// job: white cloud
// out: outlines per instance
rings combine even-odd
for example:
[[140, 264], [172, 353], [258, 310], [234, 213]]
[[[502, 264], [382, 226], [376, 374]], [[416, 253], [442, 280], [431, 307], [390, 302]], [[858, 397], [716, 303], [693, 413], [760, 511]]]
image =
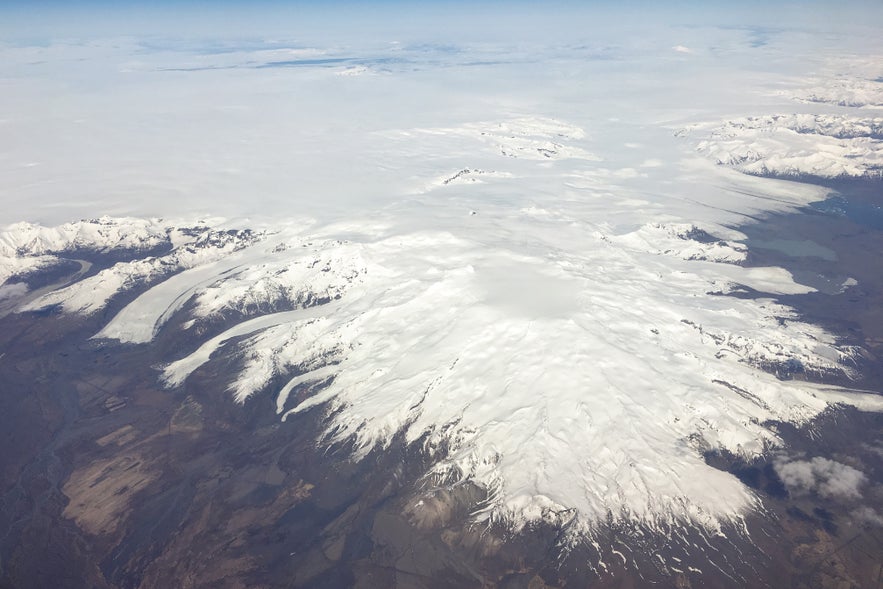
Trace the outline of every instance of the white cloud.
[[856, 519], [865, 524], [869, 524], [873, 526], [883, 527], [883, 516], [874, 509], [868, 506], [861, 506], [852, 511], [852, 516]]
[[[0, 285], [0, 301], [7, 299], [16, 298], [25, 294], [28, 289], [26, 284], [22, 283], [16, 283], [12, 284], [4, 284]], [[0, 277], [3, 277], [1, 273]]]
[[866, 475], [860, 471], [848, 465], [821, 457], [815, 457], [810, 460], [799, 460], [788, 462], [780, 461], [775, 463], [775, 470], [790, 492], [797, 494], [815, 492], [826, 498], [849, 499], [857, 499], [861, 497], [860, 489], [867, 481]]

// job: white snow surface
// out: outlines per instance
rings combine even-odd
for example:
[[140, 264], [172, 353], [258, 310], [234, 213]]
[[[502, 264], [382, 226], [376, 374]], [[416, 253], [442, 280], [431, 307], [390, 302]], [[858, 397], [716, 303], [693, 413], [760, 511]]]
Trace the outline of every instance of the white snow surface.
[[[879, 80], [857, 79], [850, 76], [833, 80], [816, 80], [814, 84], [798, 93], [795, 97], [800, 100], [812, 103], [823, 103], [851, 107], [863, 107], [869, 109], [883, 109], [883, 81]], [[882, 57], [877, 57], [877, 64], [881, 62]]]
[[136, 249], [149, 249], [168, 240], [167, 227], [161, 220], [133, 218], [112, 218], [106, 216], [98, 219], [78, 221], [54, 227], [44, 227], [37, 224], [21, 222], [8, 226], [0, 235], [0, 254], [7, 256], [32, 256], [79, 249], [92, 249], [102, 251], [121, 248]]
[[697, 151], [719, 164], [730, 166], [744, 172], [761, 175], [835, 177], [881, 177], [883, 173], [883, 118], [865, 118], [847, 115], [826, 115], [794, 114], [737, 118], [716, 126], [699, 125], [678, 132], [697, 140]]
[[6, 227], [0, 234], [0, 286], [11, 277], [53, 264], [58, 259], [52, 254], [82, 250], [105, 252], [115, 249], [147, 250], [169, 241], [167, 225], [158, 219], [114, 218], [105, 216], [100, 218], [67, 223], [52, 228], [26, 222], [19, 222]]
[[741, 171], [753, 174], [787, 176], [815, 176], [825, 178], [834, 178], [840, 176], [858, 176], [881, 177], [883, 173], [883, 118], [863, 118], [845, 115], [812, 115], [797, 114], [738, 118], [701, 133], [696, 129], [683, 130], [680, 134], [700, 137], [696, 149], [717, 163], [735, 167]]
[[[751, 457], [778, 443], [777, 435], [762, 424], [769, 419], [804, 422], [829, 405], [824, 393], [811, 385], [783, 382], [755, 367], [764, 363], [801, 362], [807, 370], [842, 370], [852, 354], [819, 328], [796, 321], [782, 305], [705, 294], [761, 272], [772, 290], [792, 291], [794, 284], [781, 269], [745, 269], [731, 263], [743, 248], [695, 242], [684, 236], [695, 227], [649, 223], [619, 237], [592, 221], [559, 220], [550, 227], [523, 226], [519, 238], [543, 245], [526, 254], [487, 213], [463, 217], [461, 229], [447, 231], [380, 229], [356, 239], [328, 239], [344, 228], [332, 226], [304, 236], [292, 230], [182, 272], [147, 291], [110, 322], [98, 336], [147, 342], [183, 300], [194, 300], [194, 319], [285, 298], [296, 305], [323, 296], [333, 301], [250, 319], [205, 342], [197, 351], [166, 366], [162, 377], [169, 386], [179, 386], [231, 338], [245, 336], [235, 352], [245, 360], [241, 373], [231, 376], [230, 387], [238, 402], [264, 390], [273, 379], [287, 375], [290, 382], [275, 393], [281, 416], [326, 404], [339, 409], [328, 432], [336, 440], [354, 438], [360, 457], [404, 429], [412, 442], [422, 438], [429, 452], [445, 442], [452, 446], [433, 471], [440, 480], [471, 479], [493, 491], [484, 516], [503, 519], [516, 527], [535, 518], [569, 518], [575, 513], [585, 530], [608, 516], [658, 525], [690, 521], [713, 527], [753, 505], [753, 496], [736, 479], [704, 464], [700, 451], [718, 447]], [[295, 401], [294, 394], [333, 377], [329, 385]], [[874, 408], [881, 405], [874, 396], [844, 397]], [[146, 317], [143, 331], [132, 317]], [[290, 292], [317, 294], [292, 298]]]
[[471, 123], [452, 128], [442, 128], [420, 129], [402, 132], [405, 137], [412, 137], [415, 133], [455, 137], [459, 135], [480, 140], [493, 150], [506, 157], [537, 160], [552, 159], [580, 159], [590, 161], [601, 160], [598, 156], [572, 144], [571, 140], [584, 138], [587, 134], [581, 129], [559, 120], [541, 117], [521, 117], [504, 121]]
[[[76, 240], [66, 242], [62, 239], [46, 240], [38, 243], [57, 253], [64, 253], [65, 249], [85, 249], [95, 252], [105, 253], [111, 250], [133, 250], [136, 254], [164, 242], [176, 246], [170, 253], [157, 257], [150, 257], [117, 263], [90, 276], [36, 298], [21, 307], [21, 311], [34, 311], [57, 305], [67, 312], [90, 315], [104, 308], [112, 297], [121, 292], [145, 283], [164, 278], [179, 271], [213, 262], [239, 249], [251, 241], [251, 234], [238, 235], [212, 231], [203, 225], [181, 228], [152, 221], [150, 228], [154, 232], [146, 234], [142, 220], [119, 220], [103, 219], [98, 222], [86, 222], [86, 232], [80, 226]], [[56, 258], [44, 256], [40, 257], [17, 257], [12, 260], [49, 260], [41, 263], [51, 263]], [[29, 224], [27, 230], [50, 235], [65, 233], [43, 228], [39, 231]], [[18, 250], [24, 252], [34, 251], [32, 247]], [[101, 231], [111, 225], [112, 231]], [[89, 236], [83, 240], [82, 234]]]
[[[283, 416], [326, 404], [338, 410], [328, 431], [333, 440], [355, 439], [359, 458], [404, 429], [410, 442], [423, 438], [430, 452], [444, 442], [453, 445], [451, 454], [442, 457], [434, 472], [441, 480], [470, 479], [491, 489], [486, 515], [518, 526], [534, 518], [577, 517], [586, 530], [608, 516], [659, 525], [690, 521], [713, 527], [754, 503], [751, 493], [732, 477], [704, 464], [700, 450], [720, 447], [748, 457], [763, 452], [779, 440], [762, 422], [771, 419], [803, 423], [829, 405], [816, 387], [783, 382], [755, 368], [756, 364], [799, 361], [809, 370], [842, 370], [851, 355], [820, 329], [792, 319], [789, 310], [777, 304], [705, 295], [736, 266], [623, 248], [604, 236], [583, 238], [581, 248], [545, 256], [514, 251], [504, 243], [481, 244], [461, 233], [423, 231], [390, 235], [360, 244], [358, 251], [364, 270], [359, 282], [331, 305], [266, 317], [271, 327], [237, 326], [165, 368], [164, 379], [170, 385], [179, 385], [230, 337], [252, 334], [237, 345], [246, 365], [229, 383], [239, 402], [265, 389], [272, 379], [288, 374], [291, 381], [277, 393], [277, 408]], [[331, 377], [330, 384], [293, 403], [292, 393]], [[771, 272], [767, 280], [786, 290], [789, 276]], [[879, 397], [856, 395], [871, 407], [883, 408]], [[328, 240], [328, 253], [352, 246]], [[347, 274], [332, 266], [329, 272], [345, 282]], [[592, 226], [563, 231], [594, 233]], [[487, 227], [475, 227], [476, 234], [487, 235]]]

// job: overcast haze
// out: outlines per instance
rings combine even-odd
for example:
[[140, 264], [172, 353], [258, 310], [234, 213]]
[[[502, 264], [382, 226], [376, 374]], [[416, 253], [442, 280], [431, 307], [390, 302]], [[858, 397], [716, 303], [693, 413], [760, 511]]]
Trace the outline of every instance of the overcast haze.
[[[562, 119], [587, 130], [587, 147], [612, 166], [631, 167], [656, 159], [667, 163], [648, 177], [656, 184], [677, 175], [677, 150], [693, 148], [670, 137], [677, 124], [793, 107], [788, 90], [837, 67], [834, 55], [877, 51], [881, 41], [863, 25], [881, 11], [864, 4], [803, 3], [776, 8], [742, 3], [735, 9], [697, 3], [664, 10], [649, 3], [630, 3], [621, 8], [606, 4], [465, 4], [230, 3], [161, 3], [146, 7], [133, 3], [4, 3], [4, 41], [0, 46], [0, 125], [0, 191], [6, 223], [26, 219], [53, 223], [97, 213], [169, 215], [169, 202], [178, 214], [256, 215], [268, 210], [307, 215], [384, 203], [421, 192], [423, 184], [468, 161], [431, 139], [404, 146], [389, 137], [398, 131], [535, 115]], [[642, 147], [623, 151], [625, 142]]]

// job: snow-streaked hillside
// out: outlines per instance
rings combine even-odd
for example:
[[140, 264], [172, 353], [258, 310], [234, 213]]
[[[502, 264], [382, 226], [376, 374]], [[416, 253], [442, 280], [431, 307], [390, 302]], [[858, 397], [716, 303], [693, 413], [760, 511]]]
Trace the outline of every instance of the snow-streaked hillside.
[[747, 173], [760, 175], [833, 177], [880, 177], [883, 172], [883, 118], [864, 118], [847, 115], [825, 115], [796, 114], [738, 118], [716, 125], [698, 125], [678, 131], [677, 135], [697, 141], [696, 150], [716, 163], [730, 166]]
[[811, 103], [820, 103], [851, 107], [863, 107], [869, 109], [883, 109], [883, 83], [880, 79], [870, 80], [851, 77], [840, 77], [833, 80], [828, 79], [816, 80], [815, 84], [797, 93], [795, 97], [799, 100]]
[[50, 265], [58, 261], [54, 254], [75, 252], [81, 250], [105, 253], [115, 249], [149, 250], [170, 242], [169, 228], [160, 221], [131, 218], [117, 218], [103, 217], [98, 219], [67, 223], [56, 227], [45, 227], [32, 223], [20, 222], [10, 226], [0, 233], [0, 285], [16, 275], [24, 274], [31, 270]]

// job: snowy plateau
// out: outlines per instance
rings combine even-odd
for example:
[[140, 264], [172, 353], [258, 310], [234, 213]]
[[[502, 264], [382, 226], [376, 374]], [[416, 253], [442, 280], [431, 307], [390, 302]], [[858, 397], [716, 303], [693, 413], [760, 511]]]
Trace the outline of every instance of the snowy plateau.
[[[517, 53], [383, 47], [381, 59], [338, 57], [340, 49], [207, 52], [195, 57], [135, 50], [122, 62], [117, 46], [77, 48], [97, 52], [126, 80], [118, 103], [148, 113], [136, 121], [125, 112], [95, 127], [103, 142], [95, 155], [109, 171], [92, 178], [70, 145], [26, 145], [7, 158], [0, 189], [42, 202], [32, 215], [21, 204], [16, 217], [51, 221], [8, 224], [0, 233], [0, 317], [55, 317], [97, 325], [86, 343], [130, 350], [162, 340], [179, 342], [153, 370], [159, 386], [183, 398], [199, 373], [223, 365], [227, 399], [243, 407], [271, 396], [278, 424], [311, 412], [322, 417], [318, 448], [351, 447], [354, 462], [402, 441], [428, 458], [424, 495], [411, 509], [431, 521], [434, 493], [473, 485], [484, 492], [469, 522], [519, 532], [539, 523], [562, 530], [559, 548], [596, 541], [603, 528], [620, 527], [692, 544], [697, 532], [707, 538], [747, 534], [746, 519], [763, 513], [763, 498], [732, 473], [708, 463], [708, 453], [773, 460], [787, 446], [780, 425], [802, 428], [835, 406], [883, 412], [883, 395], [818, 381], [848, 383], [865, 352], [812, 322], [781, 300], [816, 291], [783, 267], [751, 264], [746, 225], [826, 199], [825, 180], [882, 178], [883, 128], [879, 59], [850, 74], [842, 61], [781, 83], [778, 71], [731, 81], [716, 66], [717, 54], [678, 39], [659, 62], [679, 73], [651, 104], [641, 104], [648, 66], [636, 58], [628, 75], [607, 71], [608, 63], [634, 58], [627, 50], [608, 57], [606, 46], [576, 59], [545, 46], [557, 70]], [[851, 480], [843, 495], [853, 497], [869, 478], [856, 468], [809, 456], [781, 468], [792, 484], [838, 493], [834, 478]], [[487, 84], [500, 94], [470, 95], [482, 76], [456, 73], [503, 58], [517, 60], [511, 75]], [[63, 222], [62, 181], [41, 183], [41, 173], [71, 182], [70, 202], [80, 198], [97, 212], [77, 222]], [[101, 117], [71, 99], [70, 116], [52, 123], [74, 137]], [[430, 115], [384, 111], [376, 105], [424, 83], [416, 100]], [[537, 84], [516, 100], [509, 88], [530, 68], [568, 82]], [[454, 60], [450, 106], [431, 81], [441, 59]], [[320, 89], [321, 125], [310, 127], [311, 110], [297, 102], [310, 84]], [[568, 93], [579, 66], [608, 77], [612, 84], [572, 84], [590, 97]], [[44, 123], [11, 116], [0, 127], [23, 136]], [[722, 107], [693, 109], [687, 80], [702, 80], [702, 101]], [[136, 133], [145, 154], [128, 156], [125, 151], [126, 133]], [[754, 83], [743, 104], [729, 97], [741, 83]], [[270, 116], [247, 103], [258, 86]], [[8, 59], [29, 65], [40, 57], [23, 50]], [[189, 210], [175, 203], [197, 192], [203, 200]], [[159, 135], [175, 128], [178, 152]], [[187, 95], [194, 106], [159, 108]], [[180, 184], [162, 175], [171, 168], [188, 179]], [[845, 275], [842, 292], [864, 286]], [[133, 196], [155, 190], [159, 204]], [[251, 193], [260, 204], [243, 210]]]

